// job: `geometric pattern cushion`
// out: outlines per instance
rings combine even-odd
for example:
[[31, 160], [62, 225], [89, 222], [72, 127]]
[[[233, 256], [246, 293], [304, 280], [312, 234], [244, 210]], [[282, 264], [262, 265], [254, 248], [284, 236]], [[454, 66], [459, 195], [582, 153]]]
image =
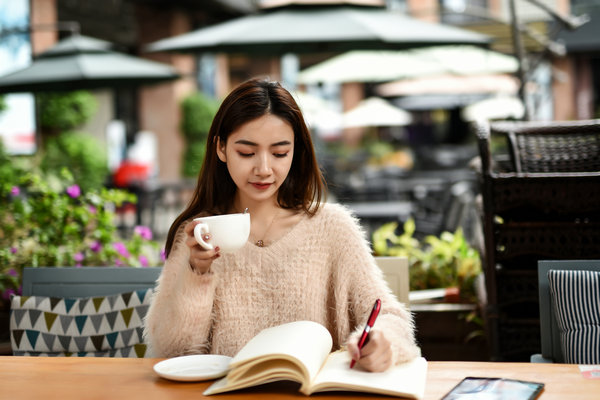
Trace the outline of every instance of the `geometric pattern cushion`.
[[143, 321], [149, 307], [153, 292], [151, 288], [113, 295], [84, 298], [61, 298], [41, 296], [13, 296], [11, 300], [10, 321], [11, 343], [14, 356], [51, 356], [142, 357], [146, 356], [147, 346], [143, 341]]
[[579, 270], [549, 270], [548, 276], [550, 291], [561, 339], [561, 345], [566, 363], [585, 364], [600, 364], [600, 272]]

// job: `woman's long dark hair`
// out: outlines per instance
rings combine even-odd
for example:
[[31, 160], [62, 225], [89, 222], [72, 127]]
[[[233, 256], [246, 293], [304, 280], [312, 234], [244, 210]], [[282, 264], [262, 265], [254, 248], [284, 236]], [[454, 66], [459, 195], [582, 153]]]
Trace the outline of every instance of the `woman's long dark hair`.
[[221, 143], [226, 143], [229, 135], [244, 124], [267, 114], [276, 116], [288, 122], [294, 133], [294, 153], [291, 168], [278, 193], [278, 203], [282, 208], [303, 210], [311, 215], [316, 213], [325, 193], [325, 185], [323, 176], [316, 159], [311, 136], [299, 107], [291, 94], [278, 83], [260, 79], [251, 79], [238, 86], [225, 98], [215, 116], [208, 135], [206, 153], [193, 196], [187, 207], [175, 220], [169, 230], [166, 243], [166, 252], [167, 258], [171, 250], [178, 230], [185, 221], [202, 213], [214, 215], [227, 213], [232, 208], [236, 189], [235, 184], [229, 174], [226, 164], [217, 157], [218, 137]]

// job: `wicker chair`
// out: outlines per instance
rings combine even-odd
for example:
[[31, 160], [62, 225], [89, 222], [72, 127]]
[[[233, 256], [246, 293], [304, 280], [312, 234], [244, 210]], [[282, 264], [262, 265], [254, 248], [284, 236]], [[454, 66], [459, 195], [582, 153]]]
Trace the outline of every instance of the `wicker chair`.
[[[474, 125], [478, 140], [481, 165], [479, 174], [483, 204], [482, 214], [485, 248], [482, 256], [485, 269], [488, 306], [486, 318], [492, 356], [496, 360], [527, 361], [531, 353], [540, 353], [540, 346], [537, 263], [541, 259], [600, 259], [600, 119], [569, 122], [511, 122], [483, 123]], [[504, 154], [491, 151], [492, 143], [505, 149]]]

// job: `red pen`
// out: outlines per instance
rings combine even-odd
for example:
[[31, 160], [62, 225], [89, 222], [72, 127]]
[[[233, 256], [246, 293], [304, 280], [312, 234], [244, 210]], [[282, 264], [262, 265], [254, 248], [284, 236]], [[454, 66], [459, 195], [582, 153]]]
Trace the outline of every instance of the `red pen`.
[[[381, 300], [377, 299], [374, 305], [358, 343], [359, 350], [363, 348], [363, 347], [368, 341], [368, 337], [369, 333], [375, 322], [380, 310], [381, 306]], [[356, 360], [352, 359], [350, 366], [352, 369], [355, 364]]]

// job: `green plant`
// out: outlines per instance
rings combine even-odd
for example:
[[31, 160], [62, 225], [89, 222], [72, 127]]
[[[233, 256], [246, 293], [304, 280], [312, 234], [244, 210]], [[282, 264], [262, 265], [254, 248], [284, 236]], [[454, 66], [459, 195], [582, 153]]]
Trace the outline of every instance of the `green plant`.
[[54, 133], [67, 130], [72, 130], [78, 128], [89, 120], [95, 114], [97, 107], [97, 102], [94, 96], [90, 92], [84, 91], [73, 91], [75, 92], [57, 93], [42, 93], [37, 95], [38, 108], [40, 111], [40, 122], [43, 129]]
[[212, 121], [218, 109], [218, 103], [199, 92], [197, 92], [183, 99], [181, 104], [182, 112], [182, 116], [181, 129], [186, 140], [186, 151], [184, 155], [182, 170], [182, 174], [186, 177], [194, 177], [197, 175], [205, 154], [205, 144]]
[[373, 248], [376, 255], [387, 256], [403, 256], [408, 258], [410, 267], [410, 289], [415, 290], [455, 287], [459, 288], [461, 298], [466, 301], [475, 301], [477, 297], [475, 290], [475, 280], [481, 273], [481, 263], [479, 254], [466, 240], [460, 227], [455, 233], [444, 232], [438, 237], [432, 235], [428, 236], [421, 242], [413, 237], [415, 230], [414, 220], [410, 219], [405, 222], [402, 234], [398, 235], [396, 231], [399, 225], [394, 222], [384, 224], [373, 233]]
[[187, 145], [184, 154], [184, 162], [182, 172], [183, 176], [188, 177], [196, 177], [198, 174], [204, 158], [206, 150], [206, 146], [204, 142], [196, 141], [197, 142], [192, 142]]
[[136, 227], [131, 238], [125, 240], [119, 236], [115, 224], [115, 208], [125, 202], [136, 202], [135, 196], [124, 191], [104, 189], [83, 192], [66, 167], [49, 179], [32, 162], [22, 163], [6, 155], [0, 146], [0, 292], [4, 298], [19, 290], [23, 267], [92, 266], [117, 265], [128, 266], [141, 266], [158, 265], [163, 257], [158, 242], [152, 240], [152, 232], [145, 226]]
[[74, 132], [65, 132], [54, 137], [50, 137], [45, 144], [41, 167], [47, 175], [52, 175], [66, 167], [73, 175], [75, 180], [81, 187], [84, 191], [99, 190], [103, 187], [108, 174], [107, 157], [105, 152], [101, 143], [89, 134]]
[[2, 113], [7, 107], [4, 97], [5, 96], [0, 96], [0, 113]]

